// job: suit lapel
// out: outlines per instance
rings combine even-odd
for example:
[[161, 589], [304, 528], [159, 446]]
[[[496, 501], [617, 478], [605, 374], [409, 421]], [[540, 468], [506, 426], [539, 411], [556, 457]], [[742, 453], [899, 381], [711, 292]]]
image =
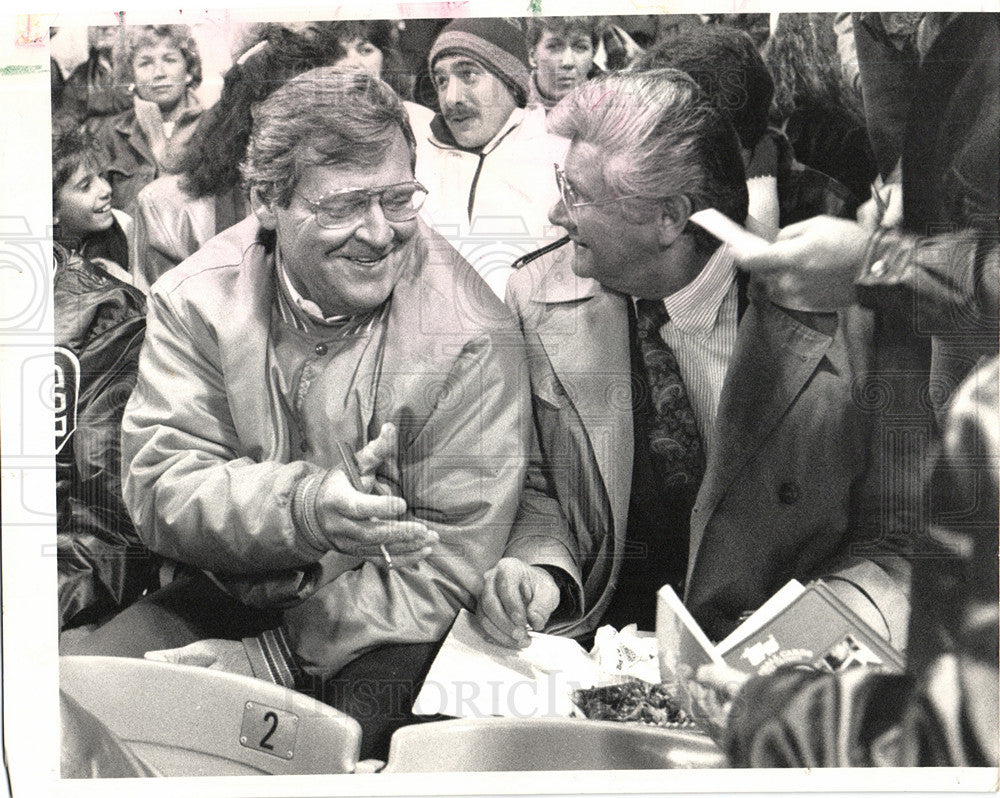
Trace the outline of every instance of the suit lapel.
[[629, 354], [627, 307], [625, 297], [606, 290], [594, 281], [576, 276], [571, 269], [572, 247], [563, 247], [551, 268], [541, 272], [539, 281], [532, 293], [529, 312], [537, 314], [534, 327], [558, 384], [550, 387], [556, 392], [562, 391], [578, 417], [589, 441], [600, 476], [611, 503], [617, 547], [624, 539], [627, 521], [633, 455], [631, 365]]
[[733, 355], [724, 381], [716, 423], [715, 446], [709, 457], [692, 520], [688, 577], [692, 574], [699, 544], [714, 512], [743, 468], [754, 456], [800, 393], [830, 348], [833, 338], [803, 325], [765, 299], [754, 299], [741, 322]]

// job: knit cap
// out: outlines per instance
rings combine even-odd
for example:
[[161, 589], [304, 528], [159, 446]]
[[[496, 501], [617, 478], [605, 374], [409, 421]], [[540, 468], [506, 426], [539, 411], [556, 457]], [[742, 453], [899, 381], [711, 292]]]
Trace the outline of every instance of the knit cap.
[[444, 27], [432, 46], [427, 60], [432, 72], [434, 63], [440, 56], [462, 54], [479, 62], [511, 90], [518, 105], [524, 107], [530, 92], [528, 55], [523, 32], [515, 25], [502, 18], [457, 18]]

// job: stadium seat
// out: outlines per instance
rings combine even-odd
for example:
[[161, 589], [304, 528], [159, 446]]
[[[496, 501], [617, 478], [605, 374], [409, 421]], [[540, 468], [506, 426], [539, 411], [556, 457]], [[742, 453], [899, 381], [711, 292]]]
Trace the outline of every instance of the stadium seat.
[[387, 764], [383, 772], [474, 772], [497, 771], [664, 769], [727, 767], [725, 755], [708, 736], [694, 729], [671, 729], [620, 723], [569, 718], [486, 718], [439, 721], [405, 727], [396, 731], [391, 740]]
[[104, 725], [144, 763], [161, 776], [333, 774], [354, 772], [360, 751], [361, 728], [354, 719], [303, 694], [257, 679], [204, 668], [125, 658], [86, 656], [60, 657], [60, 689]]

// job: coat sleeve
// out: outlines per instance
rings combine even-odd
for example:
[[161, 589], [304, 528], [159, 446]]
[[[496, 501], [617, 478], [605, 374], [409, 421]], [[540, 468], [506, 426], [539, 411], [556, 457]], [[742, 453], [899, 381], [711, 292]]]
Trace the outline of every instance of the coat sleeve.
[[[538, 444], [542, 434], [539, 425], [545, 423], [544, 417], [533, 410], [532, 442], [526, 476], [514, 524], [504, 553], [504, 557], [514, 557], [528, 564], [560, 569], [569, 579], [563, 583], [573, 596], [563, 596], [559, 606], [550, 619], [551, 624], [573, 620], [568, 613], [575, 615], [584, 607], [582, 566], [579, 548], [567, 518], [557, 498], [557, 493], [544, 464], [544, 457]], [[524, 315], [521, 311], [521, 299], [517, 290], [508, 288], [507, 303], [517, 317], [527, 342], [526, 349], [530, 378], [532, 382], [539, 377], [534, 371], [543, 364], [544, 358], [535, 357], [535, 348], [540, 347], [533, 332], [524, 330]], [[532, 390], [532, 403], [536, 401]]]
[[387, 644], [429, 642], [443, 638], [460, 608], [472, 609], [483, 585], [483, 574], [500, 559], [515, 515], [523, 481], [529, 408], [521, 345], [485, 333], [466, 343], [441, 384], [427, 420], [416, 427], [400, 417], [400, 488], [412, 516], [427, 523], [440, 537], [429, 557], [415, 566], [391, 570], [366, 562], [324, 584], [308, 601], [285, 612], [285, 628], [304, 671], [316, 677], [332, 674], [367, 651]]
[[146, 340], [141, 354], [137, 384], [125, 410], [122, 426], [123, 489], [125, 501], [145, 545], [159, 554], [206, 570], [246, 576], [317, 563], [323, 553], [296, 529], [289, 506], [298, 481], [321, 469], [307, 462], [258, 461], [242, 448], [230, 410], [214, 330], [187, 305], [182, 313], [165, 290], [153, 292], [149, 302]]
[[863, 338], [870, 343], [849, 348], [857, 352], [864, 350], [869, 363], [858, 368], [850, 386], [850, 407], [867, 420], [866, 435], [857, 442], [866, 449], [865, 465], [849, 487], [847, 527], [836, 551], [809, 577], [820, 578], [859, 616], [900, 650], [905, 650], [910, 606], [910, 558], [919, 546], [924, 461], [929, 443], [929, 412], [914, 409], [925, 407], [919, 364], [921, 353], [913, 350], [910, 339], [895, 337], [880, 319], [857, 307], [843, 313], [840, 320], [846, 337]]
[[932, 236], [919, 236], [894, 230], [883, 230], [874, 235], [865, 258], [865, 267], [855, 283], [861, 304], [911, 324], [916, 315], [916, 330], [952, 338], [991, 338], [995, 348], [1000, 316], [1000, 240], [995, 222], [992, 229], [969, 229]]

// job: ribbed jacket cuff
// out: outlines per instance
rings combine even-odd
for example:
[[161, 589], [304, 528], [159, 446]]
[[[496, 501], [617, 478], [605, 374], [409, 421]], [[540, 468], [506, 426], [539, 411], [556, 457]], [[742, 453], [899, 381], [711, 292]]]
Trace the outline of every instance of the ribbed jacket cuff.
[[316, 509], [316, 502], [319, 488], [325, 474], [312, 474], [301, 479], [297, 484], [293, 493], [291, 504], [291, 511], [293, 523], [296, 530], [315, 550], [322, 552], [327, 551], [330, 547], [322, 534]]

